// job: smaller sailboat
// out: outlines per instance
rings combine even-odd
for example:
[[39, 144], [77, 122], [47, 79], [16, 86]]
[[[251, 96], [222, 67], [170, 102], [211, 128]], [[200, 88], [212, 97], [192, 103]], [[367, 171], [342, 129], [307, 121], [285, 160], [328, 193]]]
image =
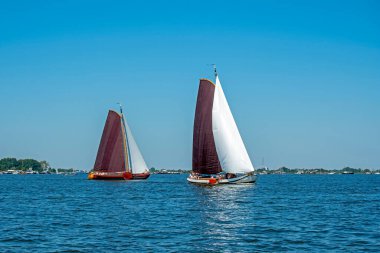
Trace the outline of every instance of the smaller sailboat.
[[107, 118], [101, 139], [96, 159], [93, 170], [89, 172], [88, 179], [99, 179], [104, 180], [108, 179], [115, 180], [124, 180], [147, 179], [150, 175], [148, 168], [135, 141], [131, 131], [124, 117], [121, 104], [120, 107], [120, 114], [112, 110], [109, 110]]
[[194, 123], [193, 144], [192, 172], [187, 179], [189, 182], [199, 184], [209, 184], [211, 185], [220, 184], [254, 183], [256, 179], [254, 172], [254, 168], [249, 157], [228, 104], [218, 77], [215, 66], [214, 65], [215, 77], [215, 83], [207, 79], [200, 79]]

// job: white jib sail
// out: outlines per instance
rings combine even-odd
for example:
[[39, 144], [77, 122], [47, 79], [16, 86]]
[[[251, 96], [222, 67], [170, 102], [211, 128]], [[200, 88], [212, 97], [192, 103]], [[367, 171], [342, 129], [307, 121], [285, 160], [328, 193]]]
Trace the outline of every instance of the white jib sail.
[[246, 173], [255, 171], [247, 152], [228, 104], [218, 77], [216, 77], [216, 84], [213, 103], [212, 118], [212, 127], [216, 149], [221, 166], [223, 171], [227, 173]]
[[141, 153], [135, 141], [131, 131], [126, 121], [125, 119], [126, 136], [130, 160], [131, 169], [133, 174], [138, 174], [143, 173], [149, 171], [147, 166]]

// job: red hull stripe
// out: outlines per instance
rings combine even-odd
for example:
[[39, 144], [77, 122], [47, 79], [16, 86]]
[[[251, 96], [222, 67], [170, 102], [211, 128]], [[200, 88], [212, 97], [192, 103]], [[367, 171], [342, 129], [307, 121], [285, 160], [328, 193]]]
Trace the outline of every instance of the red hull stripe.
[[[111, 174], [104, 174], [100, 175], [98, 174], [94, 174], [92, 179], [97, 180], [125, 180], [125, 179], [122, 174], [120, 175], [116, 175], [113, 173], [109, 173]], [[133, 174], [131, 179], [127, 179], [130, 180], [147, 179], [150, 175], [151, 174], [148, 173], [144, 174]]]

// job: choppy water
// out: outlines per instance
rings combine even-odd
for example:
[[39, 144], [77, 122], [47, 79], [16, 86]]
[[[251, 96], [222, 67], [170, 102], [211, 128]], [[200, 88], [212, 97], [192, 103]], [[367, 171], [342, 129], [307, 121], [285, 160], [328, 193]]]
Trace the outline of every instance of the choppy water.
[[96, 252], [116, 251], [185, 252], [248, 252], [312, 251], [317, 252], [331, 251], [338, 252], [380, 252], [380, 175], [260, 175], [256, 185], [226, 185], [209, 188], [192, 185], [186, 182], [186, 175], [152, 175], [149, 180], [130, 182], [88, 181], [84, 175], [71, 176], [53, 175], [0, 175], [0, 252], [53, 252], [57, 251]]

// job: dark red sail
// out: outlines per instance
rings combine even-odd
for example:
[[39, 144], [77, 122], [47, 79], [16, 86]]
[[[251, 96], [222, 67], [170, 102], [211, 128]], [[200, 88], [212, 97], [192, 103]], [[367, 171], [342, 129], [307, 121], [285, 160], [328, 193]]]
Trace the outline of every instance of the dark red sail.
[[110, 110], [108, 114], [98, 151], [94, 167], [94, 171], [113, 172], [119, 172], [126, 171], [125, 165], [126, 163], [125, 159], [124, 146], [124, 130], [122, 124], [121, 115], [114, 111]]
[[215, 87], [215, 85], [210, 81], [206, 79], [201, 79], [200, 81], [197, 100], [194, 124], [193, 141], [193, 151], [192, 168], [194, 172], [204, 174], [215, 174], [222, 171], [216, 150], [212, 128], [212, 111]]

